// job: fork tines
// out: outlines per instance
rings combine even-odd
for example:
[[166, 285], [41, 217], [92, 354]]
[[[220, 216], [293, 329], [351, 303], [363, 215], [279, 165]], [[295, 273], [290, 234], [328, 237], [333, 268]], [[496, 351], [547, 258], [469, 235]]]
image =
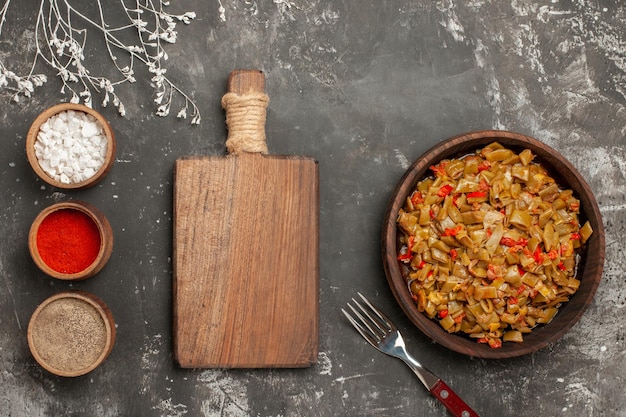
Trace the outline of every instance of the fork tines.
[[350, 302], [346, 305], [351, 310], [352, 314], [342, 308], [342, 312], [359, 333], [371, 344], [376, 347], [390, 332], [396, 330], [395, 326], [383, 312], [376, 307], [364, 296], [360, 293], [357, 293], [363, 302], [358, 301], [352, 297], [352, 305]]

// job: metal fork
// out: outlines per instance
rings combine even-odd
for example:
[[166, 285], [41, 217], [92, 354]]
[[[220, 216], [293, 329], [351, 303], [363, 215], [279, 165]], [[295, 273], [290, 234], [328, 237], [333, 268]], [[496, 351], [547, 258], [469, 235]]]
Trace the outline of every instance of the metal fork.
[[352, 298], [352, 303], [348, 303], [349, 312], [342, 308], [343, 313], [354, 327], [365, 339], [370, 344], [378, 350], [390, 356], [398, 358], [404, 361], [434, 397], [442, 403], [454, 417], [478, 417], [477, 413], [473, 410], [442, 380], [423, 366], [407, 352], [404, 340], [397, 328], [382, 311], [377, 308], [361, 293], [357, 293], [362, 302]]

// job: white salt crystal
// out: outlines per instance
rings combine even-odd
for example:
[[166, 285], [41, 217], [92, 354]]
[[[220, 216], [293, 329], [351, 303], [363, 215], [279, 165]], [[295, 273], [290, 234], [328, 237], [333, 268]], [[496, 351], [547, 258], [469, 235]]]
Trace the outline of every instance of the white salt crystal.
[[60, 163], [60, 158], [58, 154], [54, 154], [56, 155], [51, 155], [49, 162], [50, 166], [54, 168], [58, 167]]
[[46, 172], [51, 172], [52, 170], [48, 161], [47, 160], [43, 160], [39, 162], [42, 169], [43, 170]]
[[67, 121], [60, 118], [56, 118], [58, 119], [55, 119], [52, 125], [53, 130], [54, 130], [61, 133], [66, 133], [68, 132], [68, 128], [66, 122]]
[[68, 130], [72, 132], [77, 130], [80, 129], [81, 126], [80, 121], [76, 118], [70, 118], [67, 123], [68, 127]]
[[90, 138], [98, 134], [98, 126], [93, 122], [85, 122], [87, 123], [83, 124], [81, 132], [82, 136], [86, 138]]
[[48, 136], [45, 131], [40, 131], [37, 136], [38, 142], [44, 144], [48, 142]]

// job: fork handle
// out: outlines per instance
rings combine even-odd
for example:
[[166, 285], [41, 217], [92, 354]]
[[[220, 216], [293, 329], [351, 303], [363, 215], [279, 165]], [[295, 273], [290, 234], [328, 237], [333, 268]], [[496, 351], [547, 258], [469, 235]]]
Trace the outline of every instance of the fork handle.
[[441, 379], [438, 379], [436, 383], [429, 389], [431, 394], [441, 402], [454, 417], [479, 417], [477, 413], [473, 410]]

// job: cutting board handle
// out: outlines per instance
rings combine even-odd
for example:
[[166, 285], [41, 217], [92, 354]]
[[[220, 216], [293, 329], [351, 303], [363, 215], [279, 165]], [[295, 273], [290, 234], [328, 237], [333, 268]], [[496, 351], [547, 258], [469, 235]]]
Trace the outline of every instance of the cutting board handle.
[[268, 154], [265, 131], [266, 111], [270, 99], [265, 93], [265, 78], [263, 72], [258, 70], [234, 70], [229, 77], [227, 87], [227, 92], [222, 99], [222, 106], [226, 113], [226, 122], [228, 130], [226, 145], [229, 154], [254, 153]]

